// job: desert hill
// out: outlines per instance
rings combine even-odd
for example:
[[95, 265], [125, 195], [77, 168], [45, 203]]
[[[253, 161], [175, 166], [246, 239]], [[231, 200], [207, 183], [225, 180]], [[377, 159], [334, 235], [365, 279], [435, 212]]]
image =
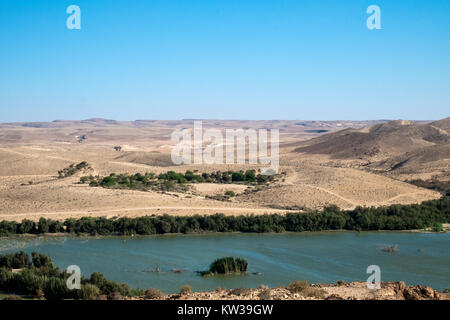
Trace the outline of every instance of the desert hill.
[[356, 166], [361, 166], [361, 161], [364, 162], [364, 167], [372, 171], [389, 175], [403, 180], [416, 179], [427, 179], [436, 178], [442, 180], [450, 180], [450, 117], [434, 122], [422, 123], [400, 120], [377, 124], [358, 129], [349, 128], [344, 130], [328, 134], [306, 141], [300, 142], [293, 152], [308, 155], [323, 155], [338, 161], [350, 161], [357, 162]]
[[444, 128], [447, 126], [447, 122], [425, 124], [421, 124], [409, 121], [399, 120], [371, 126], [359, 129], [348, 129], [322, 136], [305, 143], [293, 151], [311, 154], [324, 154], [329, 155], [333, 158], [342, 159], [367, 158], [373, 157], [386, 158], [400, 155], [407, 152], [411, 152], [420, 148], [447, 143], [450, 141], [450, 135], [446, 130], [432, 124], [440, 125]]
[[397, 175], [413, 175], [420, 178], [423, 173], [427, 176], [444, 180], [448, 180], [450, 177], [450, 143], [446, 143], [420, 148], [403, 154], [370, 164], [369, 167], [376, 170], [380, 170]]
[[431, 123], [431, 125], [432, 125], [439, 128], [444, 130], [448, 132], [450, 132], [450, 117], [448, 117]]

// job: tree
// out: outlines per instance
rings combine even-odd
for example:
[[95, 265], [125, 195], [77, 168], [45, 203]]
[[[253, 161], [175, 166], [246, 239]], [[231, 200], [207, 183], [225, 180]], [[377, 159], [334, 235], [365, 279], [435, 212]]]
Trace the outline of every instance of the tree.
[[47, 267], [52, 267], [53, 265], [53, 264], [50, 257], [46, 255], [42, 254], [38, 252], [32, 252], [32, 260], [33, 264], [36, 268]]
[[49, 231], [49, 225], [48, 220], [44, 218], [40, 218], [38, 224], [38, 233], [48, 233]]
[[24, 234], [29, 233], [33, 233], [35, 230], [35, 224], [34, 222], [30, 220], [25, 219], [19, 224], [18, 229], [18, 233]]

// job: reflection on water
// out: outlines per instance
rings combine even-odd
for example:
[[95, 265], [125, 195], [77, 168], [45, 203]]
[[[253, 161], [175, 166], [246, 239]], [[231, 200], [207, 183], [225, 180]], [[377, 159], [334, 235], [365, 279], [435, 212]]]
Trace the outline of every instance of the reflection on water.
[[0, 251], [1, 253], [5, 252], [18, 251], [24, 250], [24, 252], [26, 248], [34, 248], [36, 249], [43, 245], [59, 245], [64, 243], [67, 241], [67, 237], [50, 237], [38, 236], [34, 237], [26, 236], [18, 237], [0, 238]]
[[[262, 284], [270, 286], [286, 285], [293, 281], [305, 279], [313, 283], [330, 283], [338, 280], [351, 281], [365, 281], [368, 276], [365, 271], [369, 265], [379, 265], [381, 269], [381, 277], [383, 281], [404, 281], [408, 284], [419, 284], [430, 285], [439, 290], [450, 288], [450, 234], [437, 234], [390, 232], [316, 232], [318, 233], [252, 234], [223, 234], [135, 237], [80, 238], [66, 237], [29, 237], [0, 239], [0, 251], [4, 253], [22, 250], [29, 253], [37, 251], [50, 255], [56, 264], [62, 268], [75, 264], [79, 266], [85, 277], [96, 271], [104, 273], [108, 278], [142, 288], [157, 287], [167, 292], [177, 292], [182, 285], [189, 284], [196, 290], [215, 289], [218, 285], [225, 288], [248, 287], [256, 287]], [[203, 278], [197, 275], [196, 271], [205, 270], [214, 259], [224, 256], [234, 256], [246, 258], [249, 263], [249, 271], [248, 275], [211, 277]], [[383, 250], [383, 248], [395, 248], [395, 250]]]

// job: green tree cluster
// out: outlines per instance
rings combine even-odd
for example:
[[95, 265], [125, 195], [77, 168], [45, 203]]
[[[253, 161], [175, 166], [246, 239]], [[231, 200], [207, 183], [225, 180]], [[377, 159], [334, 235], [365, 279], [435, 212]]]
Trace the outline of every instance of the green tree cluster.
[[[54, 266], [50, 257], [37, 252], [32, 252], [32, 261], [26, 253], [22, 252], [0, 255], [0, 291], [22, 295], [30, 295], [38, 297], [43, 294], [46, 299], [50, 300], [73, 299], [92, 299], [99, 295], [111, 295], [118, 293], [123, 296], [129, 296], [142, 295], [144, 290], [131, 288], [126, 284], [122, 284], [106, 279], [104, 275], [100, 273], [93, 273], [90, 278], [81, 277], [81, 288], [70, 290], [67, 285], [67, 281], [69, 274]], [[22, 269], [18, 272], [12, 272], [12, 269]]]

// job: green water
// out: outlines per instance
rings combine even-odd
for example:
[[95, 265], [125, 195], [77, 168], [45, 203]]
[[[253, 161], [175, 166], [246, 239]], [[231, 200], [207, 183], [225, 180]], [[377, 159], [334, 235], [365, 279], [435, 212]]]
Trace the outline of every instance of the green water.
[[[317, 233], [275, 234], [229, 234], [158, 236], [132, 238], [105, 238], [97, 239], [64, 237], [60, 238], [4, 239], [0, 240], [0, 249], [3, 253], [23, 250], [29, 253], [37, 251], [50, 255], [57, 266], [65, 268], [70, 265], [78, 265], [85, 277], [96, 271], [104, 273], [110, 279], [127, 283], [133, 287], [147, 288], [155, 287], [169, 293], [178, 291], [181, 285], [190, 284], [194, 290], [215, 289], [218, 285], [224, 288], [247, 287], [256, 287], [262, 284], [270, 286], [288, 285], [291, 281], [305, 279], [312, 283], [331, 283], [338, 280], [351, 281], [365, 281], [369, 275], [365, 272], [369, 265], [380, 265], [382, 281], [404, 281], [408, 284], [418, 284], [429, 285], [438, 290], [450, 288], [450, 233], [437, 234], [429, 233], [377, 232], [316, 232]], [[214, 259], [222, 256], [236, 256], [245, 258], [249, 263], [249, 275], [211, 277], [203, 278], [196, 274], [195, 270], [205, 270]], [[397, 244], [399, 251], [392, 253], [382, 252], [381, 247]], [[164, 272], [158, 273], [148, 271], [158, 266]], [[171, 269], [183, 269], [182, 273], [173, 273]]]

